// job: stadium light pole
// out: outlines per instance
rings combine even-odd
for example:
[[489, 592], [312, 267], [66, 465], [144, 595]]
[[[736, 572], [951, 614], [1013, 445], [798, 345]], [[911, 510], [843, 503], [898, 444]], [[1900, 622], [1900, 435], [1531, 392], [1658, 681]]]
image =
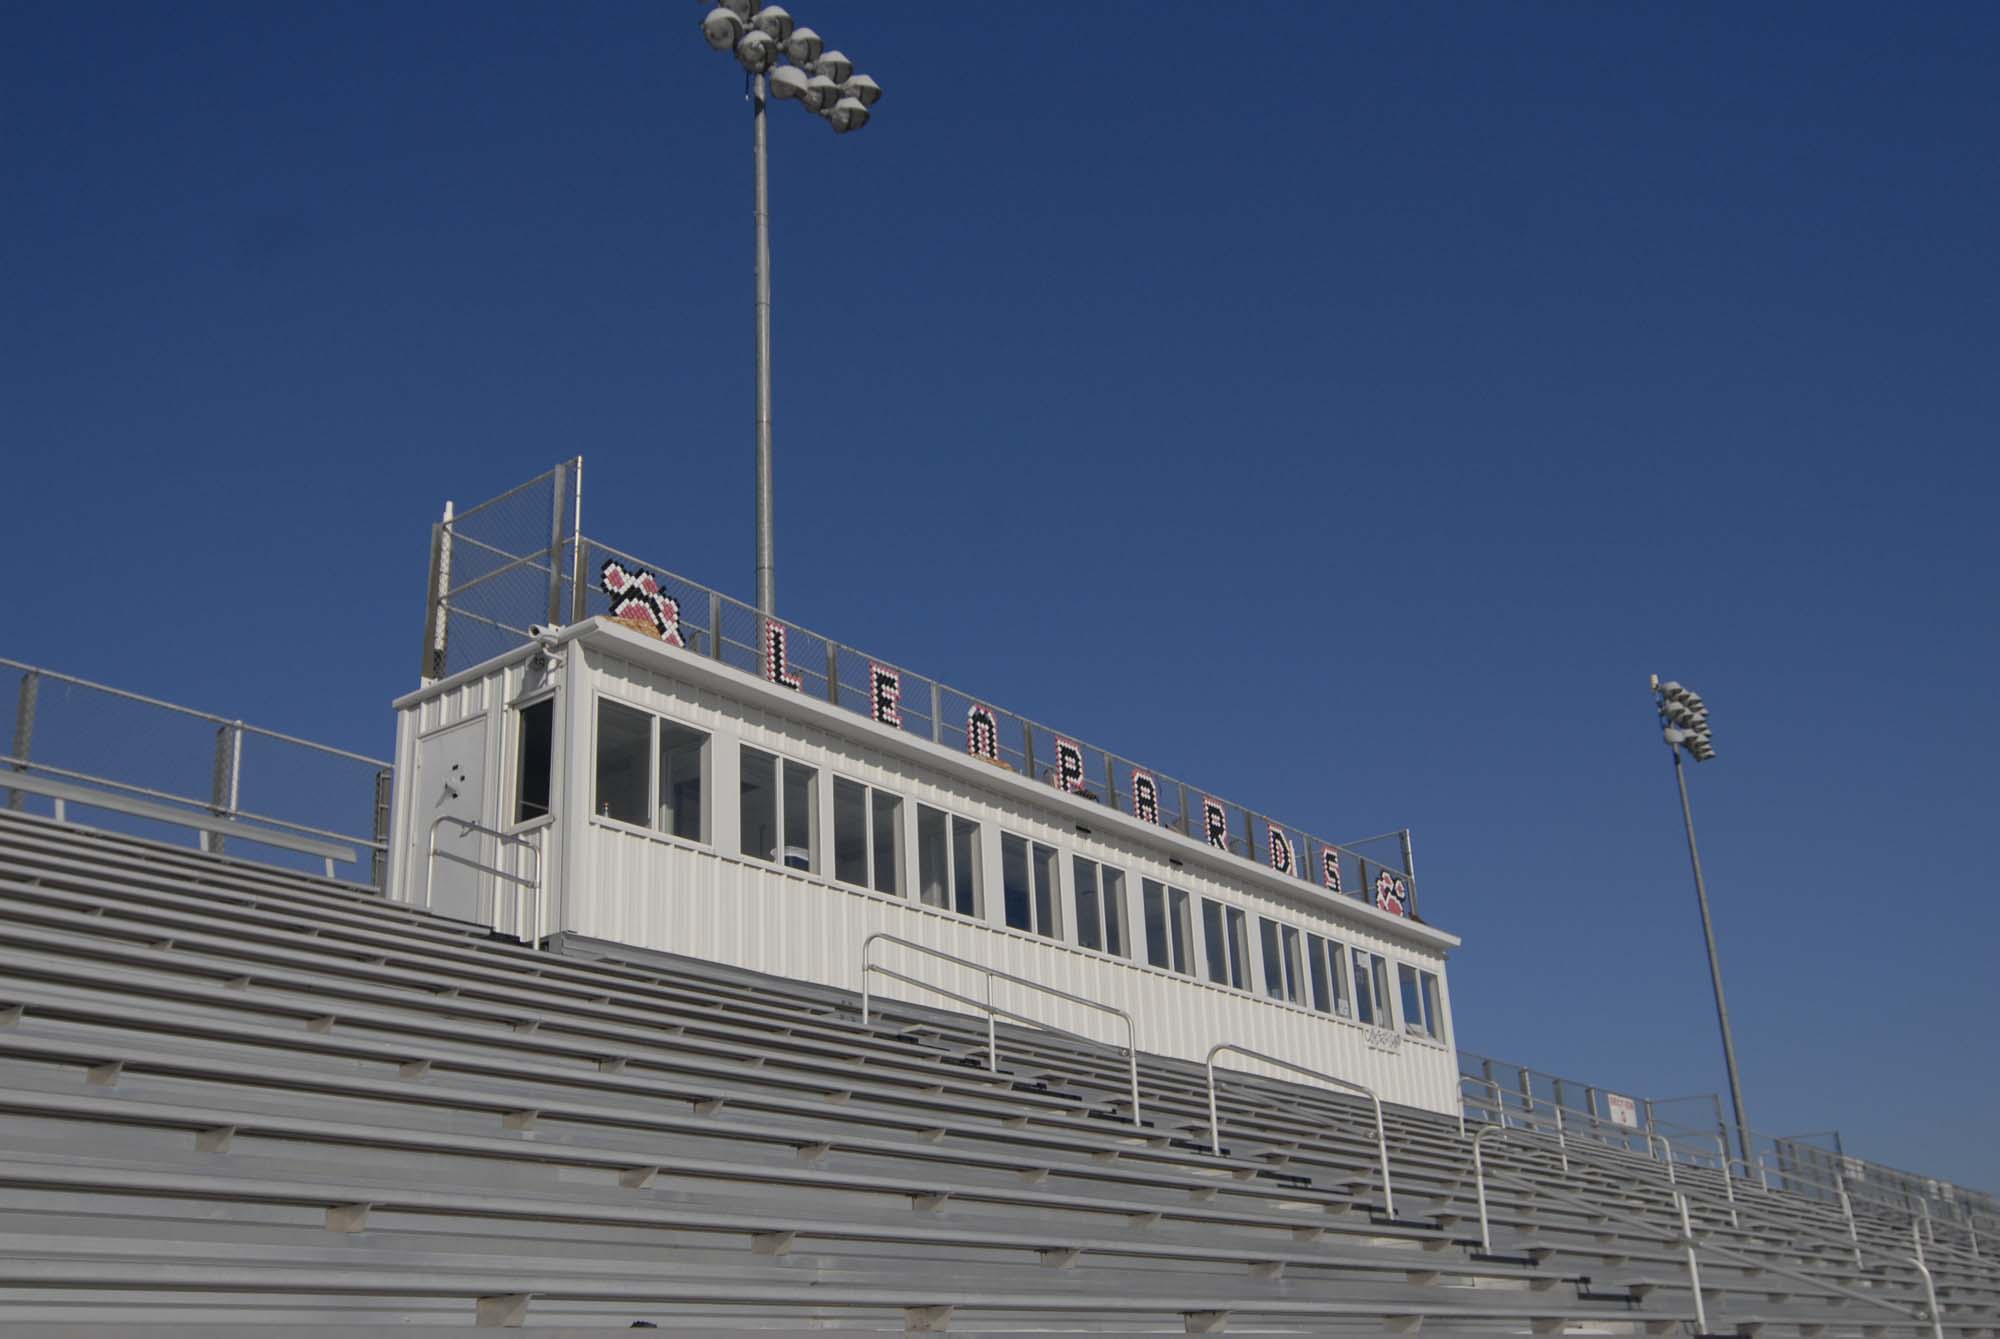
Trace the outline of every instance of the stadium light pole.
[[751, 0], [720, 0], [702, 20], [702, 32], [711, 49], [732, 53], [749, 76], [753, 123], [754, 175], [756, 359], [756, 574], [758, 609], [766, 617], [775, 613], [774, 526], [772, 446], [771, 301], [766, 126], [766, 77], [779, 100], [793, 100], [825, 119], [837, 134], [862, 129], [882, 91], [871, 77], [853, 72], [852, 63], [837, 50], [825, 50], [817, 32], [797, 25], [783, 6]]
[[1699, 694], [1674, 681], [1664, 683], [1653, 674], [1651, 684], [1665, 740], [1673, 760], [1710, 970], [1737, 1132], [1738, 1151], [1747, 1175], [1750, 1164], [1749, 1132], [1712, 921], [1698, 851], [1681, 752], [1685, 751], [1696, 763], [1712, 760], [1715, 756], [1705, 702]]

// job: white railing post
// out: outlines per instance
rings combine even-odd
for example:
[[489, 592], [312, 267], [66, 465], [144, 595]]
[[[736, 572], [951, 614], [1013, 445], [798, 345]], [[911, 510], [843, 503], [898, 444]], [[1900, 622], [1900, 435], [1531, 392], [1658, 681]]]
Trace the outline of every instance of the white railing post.
[[989, 1051], [989, 1072], [997, 1074], [998, 1070], [997, 1055], [997, 1018], [993, 1006], [993, 974], [989, 971], [982, 973], [984, 983], [987, 1018], [987, 1035]]
[[1913, 1223], [1912, 1234], [1915, 1251], [1914, 1263], [1923, 1281], [1927, 1300], [1928, 1316], [1933, 1339], [1944, 1339], [1933, 1277], [1924, 1257], [1923, 1243], [1917, 1225]]
[[1719, 1165], [1728, 1201], [1732, 1227], [1737, 1228], [1741, 1226], [1737, 1208], [1727, 1144], [1724, 1138], [1718, 1135], [1716, 1139], [1719, 1157]]
[[1226, 1051], [1323, 1081], [1367, 1096], [1373, 1105], [1380, 1167], [1383, 1181], [1385, 1215], [1393, 1220], [1395, 1215], [1383, 1109], [1379, 1096], [1367, 1086], [1225, 1041], [1210, 1048], [1206, 1060], [1212, 1152], [1220, 1152], [1219, 1127], [1216, 1098], [1216, 1056]]
[[1857, 1227], [1851, 1199], [1845, 1185], [1844, 1172], [1837, 1181], [1836, 1188], [1854, 1255], [1857, 1272], [1863, 1267], [1863, 1262]]
[[1505, 1127], [1489, 1127], [1474, 1137], [1473, 1154], [1476, 1194], [1482, 1251], [1491, 1256], [1492, 1248], [1483, 1165], [1482, 1138], [1492, 1130]]
[[1673, 1195], [1682, 1226], [1682, 1242], [1684, 1246], [1698, 1333], [1707, 1333], [1709, 1329], [1702, 1292], [1698, 1258], [1686, 1197], [1676, 1190]]
[[1561, 1166], [1564, 1175], [1568, 1175], [1570, 1171], [1563, 1107], [1559, 1104], [1554, 1107], [1557, 1139]]

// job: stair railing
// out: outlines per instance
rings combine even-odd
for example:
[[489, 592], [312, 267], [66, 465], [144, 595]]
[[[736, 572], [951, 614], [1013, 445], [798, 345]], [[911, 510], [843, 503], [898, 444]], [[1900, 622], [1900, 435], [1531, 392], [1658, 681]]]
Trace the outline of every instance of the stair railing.
[[1221, 1151], [1217, 1105], [1216, 1069], [1215, 1061], [1218, 1054], [1227, 1052], [1279, 1067], [1367, 1096], [1373, 1105], [1380, 1167], [1383, 1183], [1385, 1212], [1392, 1220], [1395, 1215], [1382, 1103], [1375, 1091], [1365, 1085], [1227, 1042], [1222, 1042], [1211, 1047], [1206, 1057], [1207, 1091], [1212, 1154], [1219, 1155]]
[[[441, 815], [430, 826], [427, 846], [425, 892], [426, 907], [430, 904], [435, 865], [440, 859], [472, 869], [523, 890], [532, 889], [534, 894], [533, 935], [521, 934], [522, 909], [526, 891], [517, 892], [514, 899], [514, 936], [539, 947], [545, 934], [545, 891], [543, 879], [543, 855], [540, 843], [527, 833], [508, 833], [454, 815]], [[534, 877], [526, 878], [509, 872], [495, 865], [491, 866], [453, 852], [438, 850], [437, 839], [439, 829], [446, 824], [456, 825], [463, 833], [493, 838], [502, 847], [517, 845], [534, 854]], [[536, 829], [536, 836], [547, 829]]]
[[[993, 981], [1004, 981], [1117, 1017], [1123, 1021], [1127, 1034], [1126, 1054], [1132, 1125], [1142, 1125], [1138, 1079], [1136, 1029], [1132, 1016], [1124, 1010], [878, 930], [864, 940], [861, 971], [863, 1025], [872, 1021], [871, 972], [984, 1011], [987, 1020], [988, 1071], [998, 1073], [996, 1018], [1003, 1017], [1097, 1046], [1097, 1040], [995, 1004], [992, 999]], [[982, 974], [985, 998], [979, 1000], [891, 969], [872, 960], [872, 947], [878, 941], [887, 942]]]

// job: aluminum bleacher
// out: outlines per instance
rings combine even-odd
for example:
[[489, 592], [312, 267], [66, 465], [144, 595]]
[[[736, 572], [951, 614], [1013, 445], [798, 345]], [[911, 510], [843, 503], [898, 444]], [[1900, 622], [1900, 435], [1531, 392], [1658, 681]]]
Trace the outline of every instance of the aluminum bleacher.
[[[849, 993], [666, 955], [560, 938], [540, 950], [385, 900], [372, 889], [14, 813], [0, 813], [0, 1319], [6, 1334], [361, 1335], [409, 1325], [492, 1326], [572, 1334], [654, 1327], [707, 1335], [835, 1330], [1088, 1333], [2000, 1334], [2000, 1272], [1975, 1236], [1912, 1237], [1909, 1224], [1799, 1196], [1577, 1140], [1388, 1107], [1385, 1186], [1371, 1105], [1351, 1095], [1225, 1069], [1214, 1094], [1202, 1065], [1142, 1055], [1136, 1125], [1121, 1053], [1029, 1027], [1003, 1028], [993, 1069], [984, 1019], [888, 1000], [870, 1011]], [[1917, 1252], [1935, 1283], [1934, 1319]]]

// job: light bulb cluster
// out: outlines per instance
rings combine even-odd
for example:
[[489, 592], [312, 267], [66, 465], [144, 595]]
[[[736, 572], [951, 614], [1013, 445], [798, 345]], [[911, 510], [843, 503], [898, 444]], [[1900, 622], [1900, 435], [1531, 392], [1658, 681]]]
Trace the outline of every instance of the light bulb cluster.
[[1672, 748], [1685, 749], [1696, 762], [1712, 760], [1715, 756], [1706, 705], [1700, 694], [1674, 681], [1662, 683], [1654, 676], [1653, 689], [1666, 743]]
[[761, 4], [756, 0], [722, 0], [702, 20], [703, 35], [712, 49], [733, 53], [740, 64], [753, 75], [769, 74], [773, 95], [782, 100], [794, 100], [825, 119], [838, 134], [864, 127], [882, 90], [870, 76], [854, 73], [852, 62], [837, 50], [825, 50], [820, 36], [810, 28], [796, 26], [791, 15], [779, 4]]

